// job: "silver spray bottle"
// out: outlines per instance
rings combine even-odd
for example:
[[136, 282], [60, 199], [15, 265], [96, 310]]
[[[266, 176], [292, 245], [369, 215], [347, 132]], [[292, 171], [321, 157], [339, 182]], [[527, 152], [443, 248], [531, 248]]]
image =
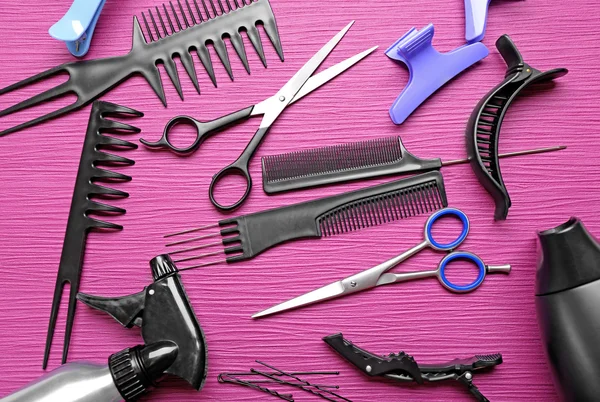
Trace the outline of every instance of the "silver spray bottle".
[[107, 365], [101, 365], [86, 363], [70, 363], [66, 364], [10, 395], [0, 400], [2, 402], [109, 402], [134, 401], [163, 377], [165, 372], [175, 361], [178, 353], [178, 348], [175, 343], [168, 341], [160, 341], [147, 346], [136, 346], [111, 355]]

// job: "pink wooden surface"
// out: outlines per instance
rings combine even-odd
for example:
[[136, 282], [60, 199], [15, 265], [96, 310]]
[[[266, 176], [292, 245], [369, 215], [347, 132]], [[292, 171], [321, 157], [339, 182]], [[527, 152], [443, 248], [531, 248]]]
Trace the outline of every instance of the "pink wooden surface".
[[[600, 86], [597, 74], [600, 46], [597, 24], [600, 13], [596, 0], [493, 2], [485, 42], [492, 55], [433, 96], [401, 127], [394, 126], [387, 115], [389, 106], [407, 82], [408, 73], [386, 58], [382, 51], [411, 27], [436, 23], [435, 46], [444, 51], [463, 44], [465, 30], [462, 0], [367, 1], [272, 0], [287, 60], [282, 64], [266, 43], [269, 68], [265, 70], [249, 47], [252, 76], [246, 75], [240, 62], [232, 55], [236, 80], [230, 83], [221, 64], [215, 63], [220, 87], [214, 89], [202, 69], [198, 68], [203, 94], [199, 97], [181, 70], [186, 102], [180, 102], [171, 83], [164, 80], [169, 103], [166, 110], [141, 78], [134, 78], [102, 98], [146, 112], [146, 117], [136, 122], [145, 138], [156, 139], [169, 118], [182, 113], [210, 119], [263, 99], [276, 91], [313, 53], [352, 18], [358, 22], [327, 61], [326, 67], [376, 44], [382, 47], [364, 62], [285, 112], [258, 152], [259, 156], [382, 136], [401, 135], [408, 150], [422, 157], [464, 158], [464, 128], [470, 112], [481, 97], [504, 77], [505, 67], [493, 44], [501, 34], [509, 32], [529, 63], [540, 69], [568, 67], [571, 74], [517, 101], [503, 124], [501, 152], [562, 144], [570, 146], [565, 152], [502, 161], [502, 169], [514, 203], [507, 222], [493, 223], [493, 204], [467, 165], [443, 169], [451, 205], [463, 209], [471, 218], [472, 231], [463, 248], [480, 254], [488, 263], [512, 263], [512, 275], [488, 277], [483, 287], [471, 295], [451, 295], [432, 280], [388, 287], [254, 322], [249, 315], [267, 307], [390, 258], [418, 241], [425, 216], [324, 240], [308, 240], [281, 246], [245, 263], [216, 266], [183, 274], [185, 285], [207, 338], [210, 356], [208, 382], [200, 394], [178, 380], [169, 380], [148, 399], [162, 401], [254, 401], [271, 399], [253, 390], [217, 384], [216, 375], [225, 370], [248, 370], [257, 358], [289, 370], [340, 370], [342, 375], [327, 382], [341, 384], [341, 393], [354, 401], [456, 401], [471, 400], [463, 388], [450, 384], [419, 388], [369, 380], [330, 351], [320, 338], [336, 332], [379, 354], [406, 350], [423, 363], [484, 352], [502, 352], [506, 362], [493, 372], [476, 376], [476, 385], [493, 401], [549, 401], [556, 400], [538, 335], [534, 306], [535, 230], [552, 227], [575, 215], [581, 217], [592, 232], [600, 235], [600, 220], [595, 209], [600, 193], [596, 178], [600, 171], [598, 102]], [[2, 290], [0, 294], [0, 396], [39, 376], [53, 291], [75, 176], [90, 107], [52, 122], [0, 139], [0, 214]], [[183, 158], [142, 148], [127, 154], [138, 163], [122, 171], [133, 176], [133, 182], [117, 186], [131, 194], [129, 199], [114, 203], [127, 209], [127, 215], [113, 220], [125, 226], [122, 232], [89, 236], [81, 291], [99, 295], [123, 295], [137, 292], [151, 281], [148, 260], [165, 251], [162, 234], [222, 219], [207, 200], [207, 188], [212, 174], [238, 156], [259, 122], [252, 121], [208, 140], [194, 156]], [[71, 0], [42, 2], [0, 1], [1, 87], [71, 59], [64, 46], [48, 37], [46, 29], [66, 11]], [[138, 330], [124, 330], [108, 316], [78, 305], [69, 359], [103, 362], [109, 354], [142, 341]], [[131, 16], [159, 3], [149, 0], [108, 1], [88, 58], [123, 54], [131, 47]], [[338, 193], [372, 184], [364, 182], [270, 197], [261, 192], [259, 157], [251, 165], [257, 184], [240, 214]], [[441, 255], [426, 251], [401, 269], [426, 269], [438, 263]], [[58, 367], [64, 321], [60, 321], [49, 367]], [[14, 103], [16, 96], [2, 96], [0, 108]], [[317, 399], [296, 391], [297, 401]], [[2, 118], [0, 125], [5, 128], [15, 119]]]

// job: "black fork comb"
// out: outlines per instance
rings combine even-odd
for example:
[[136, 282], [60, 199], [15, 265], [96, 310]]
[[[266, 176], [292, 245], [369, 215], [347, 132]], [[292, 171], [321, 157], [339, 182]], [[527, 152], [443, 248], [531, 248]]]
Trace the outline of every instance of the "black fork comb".
[[[175, 261], [180, 263], [225, 254], [225, 260], [207, 262], [183, 268], [181, 270], [192, 269], [224, 262], [233, 263], [253, 258], [268, 249], [284, 242], [304, 238], [317, 238], [338, 235], [411, 217], [429, 213], [448, 206], [442, 175], [436, 171], [413, 177], [334, 196], [223, 220], [215, 224], [172, 234], [164, 237], [178, 236], [201, 231], [202, 235], [168, 243], [167, 248], [198, 241], [210, 241], [207, 243], [171, 252], [171, 256], [215, 247], [224, 246], [224, 250], [187, 257], [183, 257]], [[206, 234], [203, 230], [221, 227], [220, 231]], [[222, 239], [211, 243], [210, 238], [220, 238]]]
[[211, 43], [232, 80], [233, 74], [224, 38], [228, 38], [247, 71], [250, 72], [241, 32], [245, 32], [265, 67], [266, 60], [257, 24], [262, 26], [283, 62], [283, 53], [275, 18], [268, 0], [182, 0], [175, 0], [142, 14], [142, 20], [146, 29], [145, 35], [136, 16], [134, 16], [132, 49], [127, 55], [101, 59], [81, 61], [63, 64], [0, 90], [0, 95], [5, 94], [62, 73], [68, 73], [69, 79], [64, 83], [1, 111], [0, 118], [71, 93], [78, 97], [74, 103], [52, 112], [0, 132], [0, 137], [38, 124], [82, 107], [136, 74], [143, 76], [166, 107], [167, 102], [157, 64], [162, 64], [182, 100], [183, 94], [174, 58], [177, 55], [199, 94], [200, 88], [191, 52], [195, 52], [216, 87], [216, 78], [207, 44]]
[[94, 199], [114, 200], [128, 197], [128, 193], [103, 186], [97, 183], [116, 183], [130, 181], [132, 177], [105, 169], [102, 167], [129, 166], [134, 164], [133, 160], [109, 153], [103, 150], [132, 150], [137, 148], [136, 144], [106, 135], [103, 133], [126, 134], [140, 133], [139, 129], [124, 123], [106, 119], [108, 117], [142, 117], [143, 113], [111, 103], [96, 101], [93, 105], [84, 143], [70, 209], [57, 278], [49, 324], [43, 364], [43, 369], [47, 367], [51, 347], [64, 287], [68, 282], [70, 289], [62, 362], [66, 362], [73, 322], [87, 235], [91, 231], [107, 231], [121, 230], [122, 226], [90, 217], [90, 214], [112, 216], [124, 214], [124, 209], [98, 202]]

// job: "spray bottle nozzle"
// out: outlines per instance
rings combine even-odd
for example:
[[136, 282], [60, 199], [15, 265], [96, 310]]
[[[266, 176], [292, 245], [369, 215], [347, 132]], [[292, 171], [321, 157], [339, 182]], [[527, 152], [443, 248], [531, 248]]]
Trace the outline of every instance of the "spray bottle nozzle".
[[207, 372], [207, 354], [206, 343], [203, 332], [194, 313], [182, 283], [181, 278], [176, 267], [168, 255], [162, 255], [153, 259], [150, 263], [155, 281], [145, 288], [142, 292], [124, 297], [112, 298], [98, 297], [80, 293], [77, 297], [83, 303], [91, 307], [107, 313], [124, 326], [128, 328], [135, 326], [141, 327], [144, 342], [148, 345], [161, 341], [171, 341], [177, 346], [178, 352], [174, 363], [165, 372], [179, 377], [190, 383], [195, 389], [200, 390], [204, 383]]

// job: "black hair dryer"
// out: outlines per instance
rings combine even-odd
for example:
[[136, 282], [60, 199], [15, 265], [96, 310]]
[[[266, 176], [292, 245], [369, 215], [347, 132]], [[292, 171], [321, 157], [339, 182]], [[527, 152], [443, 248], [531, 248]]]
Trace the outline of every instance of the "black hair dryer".
[[555, 384], [562, 401], [567, 402], [579, 402], [598, 401], [600, 397], [600, 243], [587, 230], [579, 219], [573, 217], [567, 222], [553, 229], [538, 233], [540, 247], [536, 286], [536, 304], [539, 324], [543, 342], [552, 371]]

